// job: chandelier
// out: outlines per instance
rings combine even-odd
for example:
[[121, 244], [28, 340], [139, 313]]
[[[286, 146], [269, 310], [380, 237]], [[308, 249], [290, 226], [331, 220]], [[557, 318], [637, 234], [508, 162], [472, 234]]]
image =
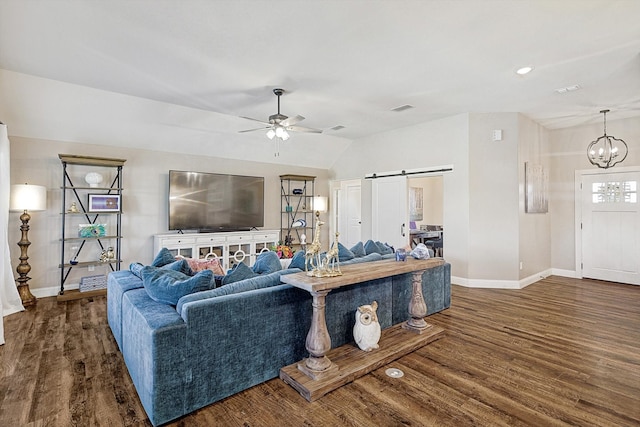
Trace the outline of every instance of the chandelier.
[[587, 150], [588, 158], [591, 164], [595, 165], [600, 168], [606, 169], [624, 161], [628, 153], [628, 147], [624, 140], [607, 135], [606, 130], [606, 115], [610, 110], [606, 109], [599, 112], [604, 114], [604, 135], [593, 141], [589, 145]]

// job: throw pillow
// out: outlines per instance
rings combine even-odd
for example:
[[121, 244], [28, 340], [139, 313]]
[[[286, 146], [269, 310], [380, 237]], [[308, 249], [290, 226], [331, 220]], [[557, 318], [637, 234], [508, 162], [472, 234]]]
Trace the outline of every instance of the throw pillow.
[[340, 262], [347, 261], [352, 259], [356, 257], [355, 256], [354, 253], [339, 242], [338, 243], [338, 258]]
[[214, 285], [213, 274], [210, 270], [205, 270], [198, 273], [194, 276], [188, 276], [178, 271], [150, 266], [145, 266], [141, 271], [144, 288], [152, 299], [158, 302], [175, 306], [182, 296], [201, 291], [213, 289]]
[[185, 259], [181, 259], [164, 265], [160, 268], [164, 269], [168, 269], [180, 272], [184, 274], [189, 276], [193, 276], [197, 271], [193, 271], [188, 263]]
[[246, 279], [258, 276], [258, 274], [254, 273], [253, 270], [244, 263], [241, 262], [228, 273], [222, 280], [222, 286], [232, 283], [240, 281]]
[[193, 272], [196, 273], [207, 269], [212, 271], [216, 275], [224, 275], [224, 271], [221, 266], [218, 258], [205, 259], [183, 258], [188, 264]]
[[139, 278], [142, 279], [141, 271], [144, 266], [144, 265], [138, 262], [134, 263], [132, 263], [130, 264], [129, 269], [131, 272], [133, 274]]
[[266, 274], [275, 272], [281, 270], [282, 266], [278, 257], [276, 253], [272, 251], [265, 251], [258, 256], [255, 263], [253, 267], [253, 271], [258, 274]]
[[298, 250], [294, 255], [288, 268], [297, 268], [304, 271], [305, 269], [305, 251], [301, 250]]
[[353, 246], [350, 250], [354, 255], [356, 257], [362, 257], [366, 255], [366, 252], [364, 246], [362, 242], [358, 242], [357, 244]]
[[171, 254], [167, 248], [162, 248], [151, 263], [151, 266], [157, 267], [161, 267], [167, 264], [171, 263], [175, 261], [175, 257]]
[[394, 250], [388, 245], [379, 241], [377, 241], [375, 242], [378, 247], [380, 251], [379, 253], [382, 255], [390, 254], [394, 253]]
[[376, 243], [372, 240], [368, 240], [364, 245], [364, 248], [367, 255], [373, 253], [375, 253], [382, 254], [380, 249]]

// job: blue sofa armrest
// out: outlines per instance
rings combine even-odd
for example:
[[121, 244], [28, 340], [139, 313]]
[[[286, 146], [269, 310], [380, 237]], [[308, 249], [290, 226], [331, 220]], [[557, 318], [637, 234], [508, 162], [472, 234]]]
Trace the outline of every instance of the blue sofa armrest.
[[134, 275], [128, 270], [112, 272], [108, 275], [107, 291], [107, 315], [108, 323], [112, 331], [118, 347], [122, 352], [122, 300], [125, 293], [133, 289], [143, 288], [143, 283], [138, 277]]

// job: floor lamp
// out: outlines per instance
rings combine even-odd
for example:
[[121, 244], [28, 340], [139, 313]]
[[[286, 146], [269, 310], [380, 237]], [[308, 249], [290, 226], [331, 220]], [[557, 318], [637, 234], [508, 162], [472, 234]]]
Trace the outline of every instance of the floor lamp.
[[21, 240], [17, 243], [21, 250], [20, 258], [20, 263], [16, 269], [19, 275], [17, 282], [18, 291], [24, 307], [36, 304], [36, 297], [30, 292], [28, 282], [31, 278], [26, 275], [30, 272], [31, 268], [28, 262], [27, 250], [31, 243], [28, 239], [29, 221], [31, 218], [29, 212], [42, 211], [46, 210], [46, 187], [37, 185], [25, 185], [12, 185], [10, 196], [10, 211], [22, 211], [20, 218], [22, 224], [20, 228], [22, 233]]

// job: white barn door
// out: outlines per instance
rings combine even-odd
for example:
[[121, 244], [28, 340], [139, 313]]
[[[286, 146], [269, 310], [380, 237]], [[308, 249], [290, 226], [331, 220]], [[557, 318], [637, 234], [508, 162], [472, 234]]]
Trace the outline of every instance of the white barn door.
[[583, 175], [581, 195], [582, 225], [582, 277], [640, 285], [640, 212], [638, 196], [638, 187], [640, 183], [640, 172], [633, 171], [587, 175]]
[[408, 191], [407, 179], [405, 175], [400, 177], [378, 178], [373, 180], [372, 185], [372, 238], [397, 248], [406, 247], [409, 243], [409, 232]]

